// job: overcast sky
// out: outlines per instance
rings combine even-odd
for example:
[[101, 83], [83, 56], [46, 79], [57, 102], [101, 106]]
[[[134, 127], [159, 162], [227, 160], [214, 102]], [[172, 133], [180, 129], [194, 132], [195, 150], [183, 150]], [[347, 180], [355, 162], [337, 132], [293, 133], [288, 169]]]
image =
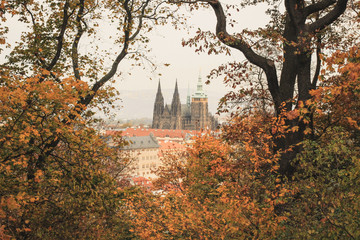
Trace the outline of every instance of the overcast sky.
[[[237, 51], [232, 51], [232, 56], [218, 55], [208, 55], [204, 53], [199, 54], [194, 52], [194, 48], [186, 47], [182, 47], [182, 39], [187, 39], [194, 35], [195, 31], [199, 28], [205, 31], [210, 31], [214, 32], [216, 24], [216, 18], [211, 8], [186, 13], [192, 16], [188, 20], [187, 24], [192, 27], [187, 30], [176, 30], [170, 26], [158, 26], [151, 32], [149, 46], [153, 50], [147, 55], [153, 62], [160, 65], [166, 63], [171, 64], [167, 67], [160, 67], [155, 71], [145, 63], [145, 70], [141, 67], [130, 67], [127, 61], [121, 63], [118, 70], [122, 72], [121, 76], [116, 78], [116, 88], [120, 91], [122, 102], [117, 105], [123, 106], [113, 111], [117, 119], [127, 119], [147, 117], [151, 119], [158, 81], [160, 80], [163, 91], [164, 99], [166, 103], [171, 103], [175, 82], [177, 79], [180, 92], [180, 96], [182, 103], [186, 102], [187, 89], [189, 84], [192, 94], [195, 90], [199, 74], [204, 83], [209, 72], [220, 65], [230, 61], [241, 61], [244, 59], [242, 54]], [[253, 7], [248, 7], [236, 15], [239, 23], [236, 29], [237, 33], [244, 28], [254, 29], [265, 24], [267, 19], [264, 13], [265, 8]], [[209, 109], [212, 113], [216, 112], [217, 104], [219, 100], [227, 91], [221, 78], [213, 81], [208, 85], [204, 85], [204, 90], [208, 93], [209, 99]], [[10, 34], [8, 35], [10, 41], [15, 41], [19, 39], [19, 33], [21, 29], [18, 25], [15, 20], [9, 22]], [[110, 29], [102, 29], [105, 40], [107, 35], [111, 34]], [[87, 48], [86, 43], [80, 42], [81, 47]], [[109, 46], [105, 46], [111, 49], [117, 47]], [[3, 60], [5, 50], [1, 57]]]
[[[199, 28], [205, 31], [208, 30], [214, 32], [216, 24], [216, 18], [211, 8], [188, 13], [192, 15], [188, 22], [193, 28], [188, 35], [187, 31], [179, 30], [175, 30], [171, 27], [167, 26], [158, 27], [151, 35], [150, 44], [152, 51], [150, 55], [153, 60], [158, 63], [169, 63], [170, 67], [162, 67], [153, 73], [150, 68], [145, 69], [137, 68], [130, 69], [131, 75], [124, 75], [121, 79], [117, 79], [117, 87], [122, 95], [123, 103], [123, 109], [117, 112], [118, 117], [123, 118], [152, 117], [153, 106], [158, 82], [160, 79], [163, 92], [165, 103], [171, 103], [173, 93], [176, 79], [177, 79], [180, 91], [180, 97], [183, 104], [186, 100], [187, 90], [189, 83], [192, 93], [196, 88], [196, 83], [200, 74], [204, 83], [207, 79], [206, 76], [215, 68], [222, 64], [232, 61], [240, 61], [244, 59], [243, 55], [237, 51], [232, 51], [232, 56], [218, 55], [208, 55], [204, 53], [199, 54], [194, 52], [194, 48], [184, 47], [181, 45], [182, 40], [194, 36], [194, 32]], [[260, 8], [249, 7], [239, 13], [239, 32], [244, 28], [253, 29], [264, 25], [267, 19], [264, 13], [264, 8]], [[209, 109], [212, 113], [216, 113], [217, 104], [220, 98], [227, 92], [226, 88], [221, 79], [211, 81], [210, 85], [203, 85], [209, 96]], [[157, 76], [159, 72], [163, 76]]]

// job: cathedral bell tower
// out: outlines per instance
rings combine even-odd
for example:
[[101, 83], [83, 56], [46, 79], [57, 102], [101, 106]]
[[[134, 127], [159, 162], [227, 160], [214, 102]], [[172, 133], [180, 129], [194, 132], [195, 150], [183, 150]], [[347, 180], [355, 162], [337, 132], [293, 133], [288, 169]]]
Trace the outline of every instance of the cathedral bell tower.
[[201, 79], [199, 75], [197, 86], [197, 91], [192, 95], [191, 108], [191, 123], [195, 128], [195, 130], [198, 130], [203, 129], [207, 127], [211, 127], [209, 120], [208, 113], [208, 99], [207, 94], [203, 91], [203, 87]]
[[153, 118], [152, 128], [158, 129], [162, 128], [161, 123], [161, 117], [164, 111], [164, 99], [161, 90], [160, 80], [159, 80], [157, 93], [156, 96], [154, 105]]

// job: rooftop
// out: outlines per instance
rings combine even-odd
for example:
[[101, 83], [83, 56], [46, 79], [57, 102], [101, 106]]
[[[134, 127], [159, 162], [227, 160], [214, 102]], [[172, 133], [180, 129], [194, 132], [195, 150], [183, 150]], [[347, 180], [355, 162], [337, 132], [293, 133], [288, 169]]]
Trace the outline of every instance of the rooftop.
[[[151, 132], [155, 137], [162, 138], [168, 137], [171, 138], [185, 138], [187, 134], [192, 135], [194, 135], [198, 132], [194, 130], [184, 130], [164, 129], [158, 129], [138, 128], [132, 128], [132, 127], [124, 130], [121, 134], [123, 136], [127, 136], [131, 137], [136, 136], [149, 136]], [[113, 135], [119, 132], [117, 131], [106, 131], [106, 135]]]
[[131, 136], [125, 136], [124, 139], [125, 140], [130, 143], [129, 144], [129, 145], [123, 147], [123, 149], [138, 149], [155, 148], [159, 148], [160, 146], [157, 141], [151, 133], [150, 135], [146, 136], [135, 136], [129, 137]]

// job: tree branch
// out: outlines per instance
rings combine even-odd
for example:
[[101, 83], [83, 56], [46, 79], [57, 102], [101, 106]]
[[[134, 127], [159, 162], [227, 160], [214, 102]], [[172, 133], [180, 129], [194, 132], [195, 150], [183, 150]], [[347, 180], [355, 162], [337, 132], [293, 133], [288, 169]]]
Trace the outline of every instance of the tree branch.
[[336, 20], [343, 14], [346, 9], [346, 8], [348, 1], [349, 0], [338, 0], [336, 4], [332, 10], [323, 17], [319, 19], [313, 23], [309, 25], [308, 26], [309, 32], [312, 33], [323, 29], [330, 24]]
[[72, 49], [72, 58], [74, 75], [77, 80], [80, 80], [81, 78], [79, 68], [79, 63], [78, 58], [79, 60], [78, 45], [80, 40], [82, 35], [83, 35], [84, 30], [81, 25], [82, 18], [84, 13], [84, 0], [80, 0], [80, 6], [76, 19], [77, 30], [78, 29], [77, 33], [73, 42]]
[[92, 88], [90, 93], [85, 96], [85, 97], [81, 99], [80, 104], [87, 106], [91, 101], [94, 97], [99, 89], [116, 74], [117, 69], [120, 62], [124, 59], [127, 54], [130, 41], [130, 33], [133, 22], [132, 12], [131, 11], [128, 6], [129, 0], [125, 0], [123, 6], [126, 12], [125, 20], [123, 21], [127, 24], [126, 25], [124, 32], [124, 44], [122, 50], [113, 63], [111, 68], [107, 74], [103, 76], [100, 80], [95, 83]]
[[55, 55], [50, 64], [45, 68], [49, 71], [55, 66], [60, 56], [62, 50], [63, 44], [63, 40], [65, 32], [67, 28], [68, 21], [70, 17], [73, 13], [74, 11], [68, 15], [69, 1], [66, 1], [64, 7], [64, 13], [63, 20], [59, 35], [57, 36], [58, 41], [56, 49], [57, 50]]
[[315, 89], [317, 84], [320, 72], [321, 64], [321, 60], [320, 56], [321, 52], [321, 36], [317, 36], [317, 40], [316, 55], [316, 67], [312, 82], [311, 84], [313, 89]]
[[217, 17], [216, 34], [219, 40], [228, 46], [236, 49], [240, 50], [251, 63], [263, 69], [266, 75], [269, 88], [271, 94], [273, 98], [276, 109], [280, 106], [281, 102], [277, 74], [274, 62], [255, 53], [252, 49], [244, 40], [235, 38], [227, 33], [226, 26], [226, 17], [224, 13], [223, 9], [219, 1], [215, 0], [208, 2], [213, 9]]
[[323, 10], [327, 8], [333, 4], [336, 3], [336, 0], [322, 0], [324, 1], [317, 2], [306, 7], [305, 6], [304, 12], [306, 17], [313, 13]]
[[298, 9], [297, 5], [299, 5], [293, 0], [285, 0], [285, 7], [290, 19], [290, 22], [293, 23], [296, 29], [299, 30], [299, 20], [302, 20], [297, 17], [298, 13]]
[[141, 13], [139, 17], [139, 22], [136, 30], [129, 38], [130, 41], [134, 40], [137, 35], [138, 35], [143, 25], [143, 19], [145, 12], [146, 8], [148, 5], [150, 1], [151, 0], [147, 0], [142, 6], [141, 11]]

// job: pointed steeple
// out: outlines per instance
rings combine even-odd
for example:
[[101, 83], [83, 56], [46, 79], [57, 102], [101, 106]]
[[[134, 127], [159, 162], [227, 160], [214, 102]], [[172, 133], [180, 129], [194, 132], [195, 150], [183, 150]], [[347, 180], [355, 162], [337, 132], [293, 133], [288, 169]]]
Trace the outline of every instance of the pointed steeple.
[[177, 80], [176, 79], [175, 88], [171, 105], [171, 129], [180, 129], [181, 127], [181, 105], [178, 88]]
[[156, 95], [154, 106], [153, 117], [153, 122], [152, 127], [155, 128], [160, 128], [160, 122], [161, 116], [164, 110], [164, 99], [162, 95], [160, 81], [159, 79], [157, 94]]
[[156, 96], [156, 99], [163, 99], [162, 92], [161, 93], [161, 88], [160, 79], [158, 83], [158, 88]]
[[175, 88], [172, 101], [171, 107], [171, 111], [173, 115], [181, 114], [181, 106], [179, 94], [177, 80], [176, 81]]
[[175, 94], [179, 95], [178, 90], [177, 78], [176, 81], [174, 94], [175, 96]]

